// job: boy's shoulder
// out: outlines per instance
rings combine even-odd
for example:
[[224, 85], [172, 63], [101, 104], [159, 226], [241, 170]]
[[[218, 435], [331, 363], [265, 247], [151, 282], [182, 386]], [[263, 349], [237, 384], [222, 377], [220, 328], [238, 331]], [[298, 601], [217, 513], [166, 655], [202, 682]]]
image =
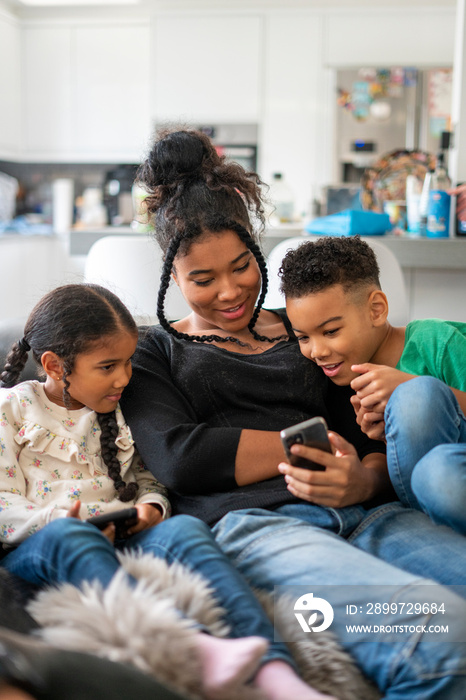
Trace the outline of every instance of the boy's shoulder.
[[420, 319], [409, 322], [406, 327], [405, 340], [405, 345], [408, 340], [412, 340], [414, 336], [419, 336], [431, 338], [434, 337], [447, 337], [453, 334], [459, 333], [466, 337], [466, 323], [462, 322], [452, 321], [435, 318], [430, 318], [426, 319]]

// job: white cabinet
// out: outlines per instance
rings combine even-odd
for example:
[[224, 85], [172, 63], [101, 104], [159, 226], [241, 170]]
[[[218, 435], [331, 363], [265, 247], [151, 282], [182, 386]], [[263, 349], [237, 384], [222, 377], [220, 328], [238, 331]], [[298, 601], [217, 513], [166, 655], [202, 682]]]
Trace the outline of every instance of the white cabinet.
[[439, 8], [392, 8], [388, 5], [378, 11], [367, 12], [363, 9], [351, 9], [328, 15], [328, 22], [326, 48], [324, 60], [326, 64], [337, 67], [372, 66], [424, 66], [449, 65], [453, 63], [455, 13], [455, 7], [441, 7], [439, 2]]
[[72, 96], [73, 90], [71, 66], [71, 28], [64, 24], [51, 27], [24, 27], [22, 39], [23, 51], [23, 83], [24, 87], [23, 110], [23, 143], [26, 156], [32, 160], [44, 160], [56, 158], [73, 150], [74, 122], [72, 108], [73, 101]]
[[82, 158], [86, 153], [91, 160], [103, 160], [110, 156], [115, 159], [140, 161], [151, 132], [150, 109], [150, 88], [151, 82], [150, 59], [150, 30], [147, 23], [127, 26], [86, 26], [75, 28], [75, 57], [76, 103], [74, 107], [76, 119], [76, 147]]
[[0, 9], [0, 159], [14, 159], [18, 154], [20, 142], [20, 91], [21, 79], [20, 72], [21, 68], [20, 59], [20, 27], [18, 21]]
[[147, 23], [123, 25], [73, 26], [65, 23], [51, 26], [25, 26], [23, 30], [24, 82], [24, 157], [33, 160], [48, 160], [86, 162], [138, 162], [150, 135], [150, 33]]
[[169, 121], [187, 121], [212, 124], [219, 123], [255, 123], [259, 121], [261, 109], [262, 64], [261, 59], [263, 18], [255, 16], [230, 15], [226, 13], [220, 16], [179, 14], [171, 16], [159, 16], [155, 22], [155, 67], [153, 80], [155, 117], [158, 123]]
[[326, 121], [325, 108], [326, 104], [325, 73], [322, 63], [322, 49], [323, 19], [317, 14], [279, 14], [270, 17], [267, 25], [265, 59], [264, 106], [260, 155], [260, 171], [264, 180], [270, 184], [273, 171], [282, 172], [294, 193], [297, 215], [308, 209], [312, 195], [312, 184], [325, 176], [320, 165], [324, 159], [321, 155], [328, 145], [327, 141], [329, 126]]

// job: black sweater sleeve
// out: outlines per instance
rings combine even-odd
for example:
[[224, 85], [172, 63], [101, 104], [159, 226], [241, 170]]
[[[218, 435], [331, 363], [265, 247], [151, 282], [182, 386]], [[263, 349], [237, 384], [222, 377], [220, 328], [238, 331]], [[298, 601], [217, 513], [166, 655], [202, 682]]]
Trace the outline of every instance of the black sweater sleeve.
[[171, 491], [187, 494], [201, 494], [228, 491], [237, 487], [235, 479], [235, 458], [242, 429], [234, 427], [211, 427], [198, 421], [193, 408], [180, 390], [175, 386], [170, 369], [169, 345], [164, 343], [161, 338], [149, 333], [140, 342], [133, 360], [133, 376], [122, 397], [121, 403], [125, 418], [129, 424], [140, 454], [147, 468]]

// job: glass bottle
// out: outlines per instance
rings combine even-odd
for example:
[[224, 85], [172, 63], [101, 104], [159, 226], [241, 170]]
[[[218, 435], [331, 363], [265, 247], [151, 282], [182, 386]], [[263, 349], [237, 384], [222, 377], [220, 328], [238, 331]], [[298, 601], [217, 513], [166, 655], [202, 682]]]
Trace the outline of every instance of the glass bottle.
[[441, 151], [438, 155], [436, 167], [432, 175], [432, 180], [428, 200], [426, 230], [426, 236], [433, 238], [441, 238], [449, 236], [450, 211], [451, 197], [448, 191], [451, 187], [451, 182], [446, 169], [444, 161], [444, 153]]

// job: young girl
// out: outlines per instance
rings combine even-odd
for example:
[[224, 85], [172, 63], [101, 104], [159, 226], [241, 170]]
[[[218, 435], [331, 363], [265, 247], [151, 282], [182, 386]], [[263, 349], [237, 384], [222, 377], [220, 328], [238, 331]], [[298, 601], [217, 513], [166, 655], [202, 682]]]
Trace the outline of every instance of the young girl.
[[[205, 697], [217, 699], [252, 678], [262, 660], [262, 666], [253, 681], [270, 698], [288, 698], [286, 688], [297, 686], [302, 695], [291, 693], [294, 698], [323, 698], [298, 679], [286, 646], [274, 640], [274, 630], [244, 580], [229, 563], [202, 522], [186, 515], [167, 519], [170, 509], [162, 487], [143, 466], [119, 407], [119, 400], [131, 376], [131, 360], [138, 338], [136, 324], [126, 308], [112, 292], [93, 284], [61, 286], [48, 294], [35, 306], [26, 324], [23, 338], [12, 346], [1, 378], [3, 387], [0, 391], [0, 539], [7, 553], [0, 564], [10, 572], [38, 586], [68, 582], [79, 587], [83, 581], [98, 580], [105, 588], [119, 568], [116, 549], [138, 550], [195, 568], [209, 583], [219, 604], [226, 610], [225, 619], [235, 639], [219, 639], [200, 632], [197, 637]], [[91, 516], [114, 512], [133, 504], [137, 508], [138, 523], [129, 528], [126, 539], [115, 539], [115, 528], [111, 524], [103, 533], [85, 520]], [[46, 382], [29, 381], [16, 385], [30, 350], [42, 368]], [[281, 692], [266, 692], [272, 676]]]

